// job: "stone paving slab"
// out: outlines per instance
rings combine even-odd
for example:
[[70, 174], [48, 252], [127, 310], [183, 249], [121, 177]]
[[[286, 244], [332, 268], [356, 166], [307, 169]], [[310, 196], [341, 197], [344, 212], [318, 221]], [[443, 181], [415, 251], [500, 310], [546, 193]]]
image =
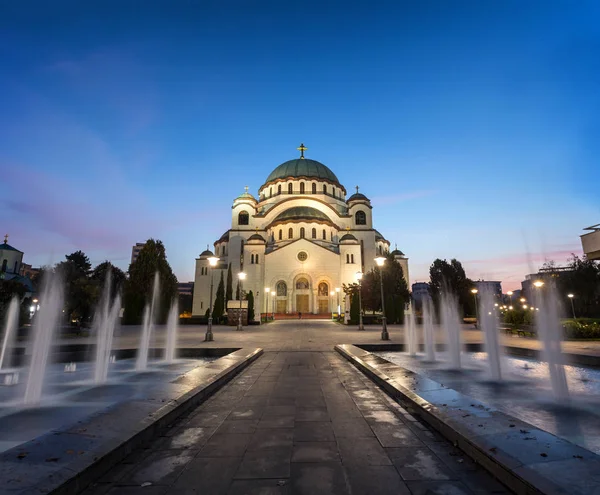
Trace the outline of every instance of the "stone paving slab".
[[[363, 350], [351, 345], [337, 345], [336, 350], [394, 397], [409, 405], [417, 414], [517, 493], [527, 494], [531, 493], [581, 495], [600, 494], [600, 456], [486, 405], [397, 365], [393, 365], [379, 356], [365, 355]], [[415, 448], [411, 453], [394, 449], [391, 454], [405, 466], [398, 470], [408, 482], [418, 464], [406, 466], [406, 457], [421, 457], [421, 464], [433, 468], [430, 453]], [[398, 436], [388, 425], [384, 430], [373, 429], [383, 445]], [[414, 423], [406, 423], [417, 438], [427, 444], [435, 443], [435, 438], [427, 439], [431, 432], [414, 428]], [[410, 485], [417, 492], [431, 490], [433, 494], [451, 488], [444, 485]], [[436, 470], [440, 475], [446, 471], [437, 465]]]
[[[466, 495], [509, 493], [485, 471], [432, 431], [391, 399], [366, 377], [334, 351], [324, 352], [267, 352], [214, 395], [131, 456], [122, 461], [128, 466], [110, 479], [101, 480], [83, 494], [102, 495], [132, 488], [137, 482], [140, 494], [150, 487], [165, 495], [200, 494], [301, 494], [314, 495], [349, 494], [353, 495], [435, 493]], [[157, 459], [164, 459], [161, 465], [156, 464]], [[176, 441], [181, 449], [172, 448]]]
[[[225, 359], [219, 359], [212, 363], [210, 370], [199, 367], [190, 370], [180, 378], [151, 390], [147, 400], [132, 400], [120, 403], [73, 425], [48, 433], [0, 454], [0, 493], [27, 495], [53, 493], [57, 494], [76, 493], [84, 488], [126, 457], [140, 444], [155, 436], [158, 430], [173, 422], [184, 413], [198, 404], [262, 354], [262, 349], [239, 349]], [[141, 456], [137, 451], [132, 457], [138, 460], [145, 459], [148, 473], [136, 471], [135, 475], [152, 479], [153, 484], [170, 484], [175, 478], [162, 477], [160, 467], [166, 464], [172, 465], [169, 476], [175, 471], [177, 466], [183, 466], [199, 452], [202, 444], [212, 438], [217, 426], [208, 425], [194, 427], [169, 438], [161, 438], [162, 448], [157, 452]], [[124, 475], [133, 469], [133, 465], [125, 460], [116, 470]], [[132, 475], [127, 484], [137, 488], [139, 479]]]

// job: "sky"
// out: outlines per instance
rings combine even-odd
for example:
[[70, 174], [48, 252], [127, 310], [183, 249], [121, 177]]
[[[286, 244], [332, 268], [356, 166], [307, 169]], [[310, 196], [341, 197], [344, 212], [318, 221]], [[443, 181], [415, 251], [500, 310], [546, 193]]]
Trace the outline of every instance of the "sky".
[[35, 1], [5, 2], [0, 23], [0, 160], [0, 226], [13, 246], [25, 252], [24, 262], [37, 266], [61, 261], [65, 255], [81, 248], [95, 265], [107, 259], [127, 270], [133, 244], [152, 238], [163, 240], [169, 261], [179, 281], [193, 280], [196, 256], [230, 227], [232, 200], [248, 186], [254, 195], [275, 166], [297, 156], [300, 141], [309, 147], [305, 155], [329, 166], [351, 194], [356, 186], [373, 201], [374, 227], [409, 257], [410, 281], [425, 281], [434, 258], [460, 259], [470, 279], [502, 280], [504, 290], [519, 288], [521, 280], [549, 258], [563, 264], [572, 253], [580, 255], [582, 228], [600, 222], [600, 3], [596, 1], [426, 1], [417, 2], [261, 1]]

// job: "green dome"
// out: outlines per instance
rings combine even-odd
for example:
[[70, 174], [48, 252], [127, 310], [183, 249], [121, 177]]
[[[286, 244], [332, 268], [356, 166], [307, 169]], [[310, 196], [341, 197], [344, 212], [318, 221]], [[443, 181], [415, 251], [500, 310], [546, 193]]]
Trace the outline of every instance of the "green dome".
[[315, 160], [303, 158], [299, 158], [285, 162], [274, 169], [268, 177], [265, 184], [278, 179], [285, 179], [290, 177], [297, 178], [305, 177], [326, 180], [342, 187], [334, 173], [325, 165]]
[[331, 221], [326, 214], [314, 208], [305, 206], [297, 206], [288, 209], [280, 213], [273, 221], [273, 223], [280, 223], [289, 221], [302, 220], [315, 221], [331, 223]]

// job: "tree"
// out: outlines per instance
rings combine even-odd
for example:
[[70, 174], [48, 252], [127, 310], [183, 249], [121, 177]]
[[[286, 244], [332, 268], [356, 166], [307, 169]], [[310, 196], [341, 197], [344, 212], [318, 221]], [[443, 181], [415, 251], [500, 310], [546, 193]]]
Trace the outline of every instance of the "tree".
[[65, 312], [69, 323], [75, 322], [79, 325], [89, 323], [93, 313], [94, 307], [100, 296], [100, 289], [98, 284], [89, 277], [91, 266], [89, 259], [81, 250], [75, 252], [65, 256], [65, 261], [59, 263], [55, 266], [54, 270], [61, 278], [64, 284], [65, 290]]
[[65, 256], [67, 262], [71, 263], [73, 267], [79, 271], [82, 275], [88, 276], [91, 270], [91, 264], [89, 259], [85, 253], [80, 250], [77, 251]]
[[164, 323], [174, 298], [177, 297], [177, 280], [167, 260], [164, 245], [160, 240], [149, 239], [141, 250], [135, 263], [130, 264], [129, 271], [129, 276], [125, 286], [123, 303], [124, 307], [123, 324], [137, 324], [141, 323], [144, 308], [151, 300], [154, 282], [155, 273], [159, 272], [160, 290], [157, 312], [157, 322]]
[[216, 297], [214, 302], [213, 311], [213, 318], [217, 322], [219, 322], [223, 315], [225, 311], [225, 294], [224, 277], [222, 269], [220, 279], [216, 293]]
[[246, 299], [248, 302], [248, 321], [254, 321], [254, 298], [253, 293], [252, 291], [248, 291], [246, 295]]
[[178, 294], [178, 309], [180, 313], [190, 313], [192, 312], [192, 308], [193, 298], [191, 294]]
[[227, 280], [227, 282], [225, 296], [225, 303], [226, 303], [232, 299], [233, 294], [232, 267], [230, 262], [228, 265]]
[[561, 296], [565, 297], [570, 293], [574, 294], [573, 302], [577, 316], [586, 317], [600, 316], [600, 266], [597, 262], [587, 259], [587, 257], [580, 258], [573, 253], [567, 264], [571, 271], [561, 273], [558, 278], [557, 283]]
[[113, 297], [123, 290], [126, 279], [126, 274], [119, 268], [115, 266], [108, 260], [97, 265], [92, 272], [90, 278], [103, 287], [109, 272], [111, 273], [111, 295]]
[[354, 325], [359, 323], [360, 313], [359, 298], [359, 294], [357, 290], [351, 294], [350, 319], [349, 323]]
[[475, 314], [473, 294], [469, 291], [474, 287], [474, 283], [467, 277], [461, 263], [457, 259], [451, 259], [450, 263], [446, 260], [436, 259], [432, 264], [430, 268], [430, 277], [429, 292], [432, 298], [436, 311], [439, 311], [439, 305], [442, 292], [447, 292], [457, 296], [459, 306], [464, 314]]
[[16, 280], [0, 280], [0, 329], [4, 330], [4, 325], [6, 318], [6, 314], [11, 301], [15, 296], [18, 297], [19, 301], [22, 302], [26, 290], [25, 286]]

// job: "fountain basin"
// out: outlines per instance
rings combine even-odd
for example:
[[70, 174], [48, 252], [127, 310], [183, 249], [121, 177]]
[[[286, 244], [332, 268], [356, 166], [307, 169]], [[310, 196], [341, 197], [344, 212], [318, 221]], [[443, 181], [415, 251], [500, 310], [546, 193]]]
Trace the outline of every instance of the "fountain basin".
[[336, 351], [343, 355], [393, 397], [411, 413], [419, 416], [485, 468], [516, 493], [561, 493], [577, 495], [596, 493], [600, 488], [600, 481], [596, 475], [600, 466], [600, 456], [590, 451], [561, 438], [435, 381], [357, 347], [348, 344], [335, 346]]
[[[6, 437], [2, 431], [0, 437], [7, 442], [3, 446], [6, 450], [0, 454], [0, 484], [12, 493], [71, 493], [79, 491], [94, 481], [136, 448], [154, 436], [158, 430], [170, 424], [179, 416], [197, 405], [262, 353], [260, 348], [238, 350], [205, 366], [199, 366], [191, 360], [185, 359], [179, 363], [162, 365], [153, 363], [140, 381], [139, 375], [129, 370], [135, 365], [133, 361], [115, 363], [118, 369], [109, 376], [109, 380], [95, 391], [91, 383], [92, 365], [79, 365], [77, 373], [67, 373], [68, 379], [56, 379], [55, 395], [42, 402], [42, 407], [17, 410], [16, 405], [5, 406], [0, 423], [13, 430], [13, 437]], [[37, 436], [23, 443], [15, 429], [23, 427]], [[185, 349], [182, 355], [201, 354], [203, 349]], [[51, 367], [50, 382], [60, 373], [58, 368]], [[88, 369], [87, 377], [82, 368]], [[38, 423], [43, 427], [36, 431]]]

